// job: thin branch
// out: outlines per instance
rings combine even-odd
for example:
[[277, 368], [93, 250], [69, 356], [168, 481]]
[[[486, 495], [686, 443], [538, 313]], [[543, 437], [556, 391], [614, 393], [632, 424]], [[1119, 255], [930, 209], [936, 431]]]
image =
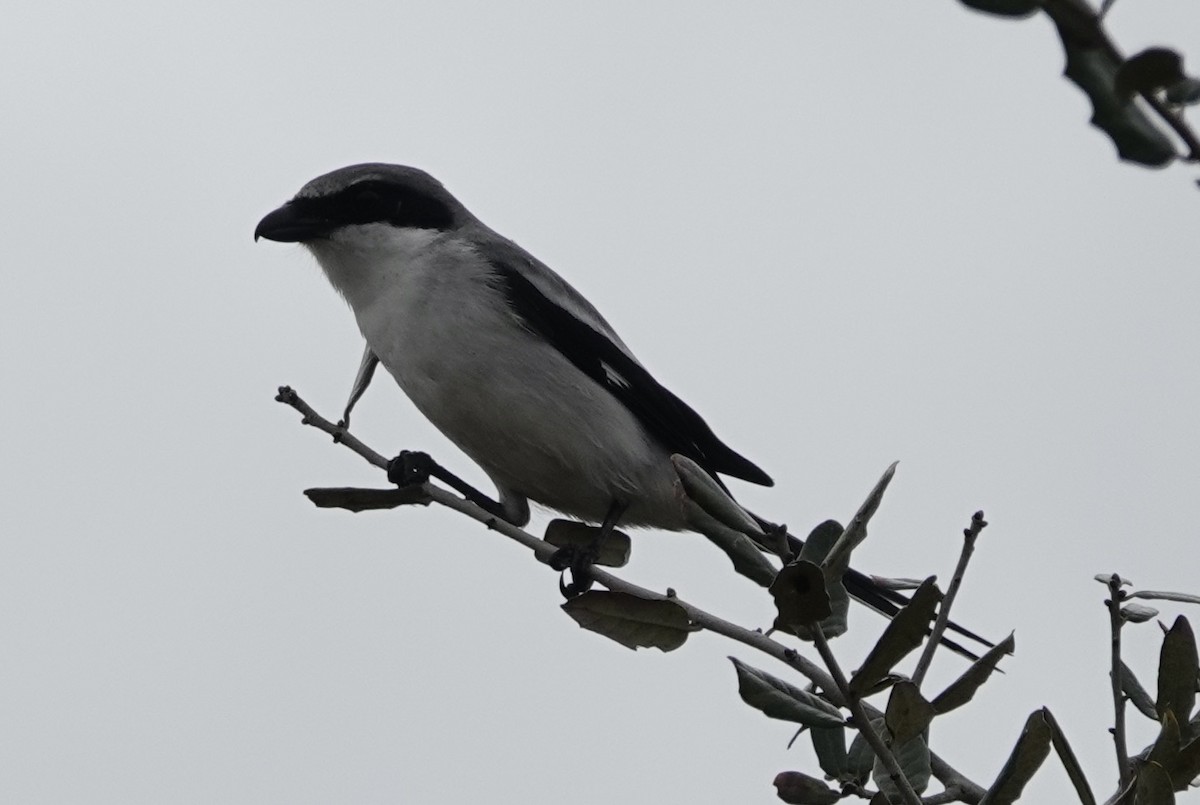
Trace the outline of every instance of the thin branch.
[[343, 444], [375, 466], [386, 470], [389, 463], [387, 459], [367, 446], [351, 434], [346, 427], [333, 424], [321, 416], [313, 409], [289, 386], [280, 386], [275, 400], [290, 406], [303, 415], [302, 423], [316, 428], [332, 436], [335, 443]]
[[[672, 594], [661, 594], [626, 581], [598, 567], [593, 567], [590, 572], [595, 581], [609, 590], [626, 593], [650, 600], [670, 600], [684, 609], [692, 623], [769, 655], [812, 681], [835, 706], [849, 707], [849, 703], [830, 674], [792, 648], [766, 636], [759, 630], [752, 630], [727, 621], [682, 600]], [[554, 546], [491, 514], [469, 501], [429, 482], [419, 487], [429, 500], [455, 510], [532, 550], [538, 560], [545, 564], [557, 550]], [[333, 436], [336, 443], [343, 444], [377, 467], [386, 468], [388, 461], [349, 433], [318, 414], [290, 387], [281, 387], [276, 399], [303, 414], [302, 424], [309, 425]], [[931, 751], [931, 768], [935, 777], [948, 788], [954, 787], [961, 791], [961, 801], [977, 804], [987, 792]], [[880, 711], [863, 702], [862, 707], [868, 719], [882, 717]]]
[[921, 798], [912, 787], [894, 754], [875, 729], [861, 699], [851, 694], [847, 680], [830, 648], [819, 621], [813, 623], [811, 629], [815, 644], [835, 683], [854, 719], [854, 724], [875, 753], [876, 757], [882, 761], [890, 777], [899, 790], [904, 800], [911, 805], [921, 805]]
[[1111, 644], [1111, 669], [1110, 673], [1115, 715], [1114, 726], [1112, 731], [1119, 770], [1119, 789], [1124, 790], [1130, 782], [1131, 776], [1125, 729], [1125, 697], [1121, 688], [1121, 631], [1124, 621], [1121, 614], [1121, 602], [1124, 597], [1121, 578], [1113, 573], [1108, 582], [1110, 595], [1106, 602], [1110, 616]]
[[974, 550], [975, 544], [980, 533], [987, 524], [982, 511], [978, 511], [972, 516], [970, 526], [963, 531], [964, 538], [963, 544], [955, 571], [948, 589], [941, 603], [935, 624], [912, 676], [912, 681], [919, 689], [932, 662], [933, 656], [941, 641], [949, 621], [951, 608], [962, 582], [966, 569]]

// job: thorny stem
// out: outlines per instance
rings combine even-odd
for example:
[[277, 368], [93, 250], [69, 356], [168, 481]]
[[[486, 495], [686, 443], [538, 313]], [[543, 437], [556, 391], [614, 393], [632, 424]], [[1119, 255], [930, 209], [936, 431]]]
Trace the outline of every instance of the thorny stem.
[[882, 761], [890, 777], [899, 790], [904, 800], [911, 805], [921, 805], [921, 798], [912, 787], [894, 754], [875, 729], [861, 699], [850, 692], [848, 682], [829, 645], [819, 621], [812, 624], [811, 630], [815, 644], [835, 683], [854, 719], [854, 724], [875, 753], [876, 757]]
[[987, 524], [982, 511], [978, 511], [972, 516], [970, 526], [963, 531], [964, 539], [962, 548], [954, 574], [948, 589], [940, 605], [935, 624], [912, 676], [912, 682], [919, 688], [931, 665], [934, 653], [941, 641], [949, 620], [951, 608], [962, 582], [968, 564], [973, 553], [976, 541], [981, 531]]
[[1119, 789], [1124, 790], [1130, 782], [1130, 772], [1125, 730], [1125, 697], [1121, 688], [1121, 629], [1124, 623], [1121, 613], [1121, 602], [1124, 598], [1121, 579], [1115, 572], [1108, 581], [1110, 595], [1106, 603], [1109, 609], [1111, 634], [1111, 681], [1115, 714], [1114, 727], [1112, 731], [1119, 770]]
[[[763, 634], [761, 630], [751, 630], [720, 618], [680, 599], [673, 594], [663, 594], [644, 588], [613, 575], [599, 567], [592, 567], [591, 573], [594, 580], [609, 590], [626, 593], [650, 600], [669, 600], [683, 608], [691, 622], [700, 627], [760, 651], [791, 667], [821, 689], [828, 700], [836, 706], [849, 707], [849, 702], [831, 675], [792, 648]], [[489, 528], [527, 547], [544, 563], [557, 551], [555, 547], [452, 493], [426, 482], [422, 488], [430, 500], [464, 514]], [[344, 445], [377, 467], [386, 468], [388, 461], [348, 432], [319, 415], [292, 388], [281, 386], [276, 399], [303, 414], [302, 422], [333, 436], [336, 442]], [[959, 800], [969, 803], [979, 803], [987, 791], [931, 751], [931, 769], [935, 777], [948, 789], [959, 791]], [[866, 716], [863, 722], [869, 726], [871, 718], [880, 718], [882, 713], [864, 702], [859, 703]]]

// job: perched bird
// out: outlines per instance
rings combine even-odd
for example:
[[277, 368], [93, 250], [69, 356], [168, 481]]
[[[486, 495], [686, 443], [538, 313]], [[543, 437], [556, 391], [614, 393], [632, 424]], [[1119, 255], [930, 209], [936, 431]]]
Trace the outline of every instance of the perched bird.
[[[589, 522], [603, 524], [602, 534], [617, 524], [673, 530], [693, 529], [686, 499], [680, 494], [671, 454], [687, 456], [716, 479], [719, 473], [770, 487], [773, 482], [765, 472], [721, 441], [694, 410], [654, 379], [595, 308], [562, 278], [519, 246], [487, 227], [430, 175], [416, 168], [385, 164], [360, 164], [339, 169], [309, 181], [292, 200], [261, 219], [254, 238], [301, 243], [311, 251], [335, 288], [350, 304], [367, 345], [346, 411], [346, 418], [380, 362], [421, 412], [484, 470], [498, 490], [498, 502], [458, 482], [460, 492], [517, 526], [529, 522], [529, 500]], [[842, 578], [849, 593], [887, 615], [908, 600], [852, 569]], [[582, 568], [571, 559], [573, 576]], [[789, 536], [794, 551], [802, 543]]]
[[517, 526], [529, 520], [529, 500], [587, 521], [678, 530], [688, 528], [670, 455], [685, 454], [712, 475], [723, 474], [770, 486], [773, 482], [766, 473], [722, 442], [694, 410], [654, 379], [594, 307], [562, 278], [519, 246], [488, 228], [429, 174], [415, 168], [384, 164], [362, 164], [339, 169], [308, 182], [291, 201], [261, 219], [254, 237], [306, 245], [353, 311], [367, 347], [348, 411], [369, 380], [376, 357], [422, 413], [485, 471], [499, 492], [497, 512]]

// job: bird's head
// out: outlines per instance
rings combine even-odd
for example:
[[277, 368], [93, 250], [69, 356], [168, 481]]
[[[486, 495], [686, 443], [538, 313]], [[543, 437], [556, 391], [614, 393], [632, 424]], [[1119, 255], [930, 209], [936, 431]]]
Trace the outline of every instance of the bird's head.
[[255, 228], [254, 237], [280, 242], [296, 242], [311, 246], [320, 241], [347, 236], [353, 239], [371, 229], [389, 227], [395, 230], [418, 230], [440, 232], [456, 229], [472, 219], [470, 213], [432, 176], [416, 168], [378, 163], [368, 163], [341, 168], [316, 178], [304, 185], [294, 198], [264, 217]]

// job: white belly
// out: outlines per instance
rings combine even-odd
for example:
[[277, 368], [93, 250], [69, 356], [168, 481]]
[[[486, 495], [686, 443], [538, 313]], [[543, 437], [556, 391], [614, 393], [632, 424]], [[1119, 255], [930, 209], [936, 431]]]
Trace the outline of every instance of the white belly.
[[614, 499], [629, 504], [622, 524], [684, 529], [683, 516], [675, 497], [675, 477], [666, 450], [653, 440], [623, 405], [550, 346], [524, 328], [491, 281], [486, 263], [447, 253], [441, 259], [415, 260], [367, 293], [345, 290], [367, 343], [418, 409], [443, 433], [478, 463], [500, 489], [596, 523], [603, 519]]

